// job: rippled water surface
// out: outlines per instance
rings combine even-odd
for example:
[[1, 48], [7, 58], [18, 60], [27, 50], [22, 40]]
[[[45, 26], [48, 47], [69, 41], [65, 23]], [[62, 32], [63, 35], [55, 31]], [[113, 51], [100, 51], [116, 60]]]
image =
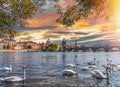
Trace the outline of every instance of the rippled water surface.
[[[8, 83], [2, 82], [0, 80], [0, 87], [44, 87], [45, 85], [49, 85], [49, 87], [116, 87], [120, 87], [120, 71], [114, 72], [110, 78], [110, 84], [109, 86], [106, 84], [106, 80], [100, 80], [93, 78], [89, 72], [84, 72], [80, 70], [80, 67], [85, 66], [87, 66], [87, 62], [90, 60], [93, 60], [95, 57], [99, 62], [99, 66], [106, 64], [106, 60], [107, 58], [111, 59], [113, 64], [120, 64], [120, 52], [116, 52], [106, 53], [102, 52], [96, 53], [90, 53], [72, 52], [24, 52], [19, 53], [15, 52], [17, 53], [0, 53], [0, 67], [9, 66], [9, 63], [12, 63], [12, 67], [13, 69], [12, 73], [1, 71], [0, 72], [0, 78], [2, 78], [6, 77], [10, 75], [16, 75], [22, 77], [23, 77], [23, 73], [22, 66], [27, 66], [26, 72], [27, 76], [27, 78], [25, 82]], [[75, 61], [81, 65], [78, 68], [78, 79], [76, 76], [68, 77], [63, 76], [61, 71], [65, 69], [66, 69], [65, 65], [70, 63], [75, 64]], [[73, 68], [72, 68], [72, 69], [76, 70]]]

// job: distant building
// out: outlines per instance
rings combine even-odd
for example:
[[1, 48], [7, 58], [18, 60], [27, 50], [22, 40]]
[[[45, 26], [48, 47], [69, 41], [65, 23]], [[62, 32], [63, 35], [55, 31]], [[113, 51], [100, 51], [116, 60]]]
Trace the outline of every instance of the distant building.
[[48, 37], [48, 41], [47, 39], [46, 44], [51, 44], [51, 41]]
[[22, 46], [23, 49], [27, 49], [27, 42], [23, 41], [25, 42], [19, 42], [16, 44], [20, 44], [18, 45]]
[[2, 40], [2, 41], [10, 45], [11, 46], [16, 45], [17, 44], [16, 40], [12, 39], [6, 39]]
[[23, 49], [23, 45], [22, 47], [21, 45], [17, 43], [16, 45], [11, 46], [11, 49], [14, 50], [22, 50]]
[[75, 47], [74, 48], [78, 47], [77, 46], [77, 41], [75, 39]]
[[32, 48], [32, 50], [36, 50], [40, 48], [40, 45], [37, 43], [32, 41], [28, 41], [26, 42], [18, 42], [19, 45], [22, 46], [22, 49], [28, 49], [28, 45], [30, 45]]
[[1, 40], [0, 43], [0, 50], [1, 50], [5, 49], [3, 48], [4, 44], [6, 46], [9, 44]]
[[43, 50], [45, 49], [45, 43], [43, 42], [38, 45], [40, 45], [40, 49]]
[[62, 50], [65, 51], [66, 49], [66, 42], [65, 37], [62, 41]]
[[15, 45], [17, 44], [16, 40], [10, 39], [1, 39], [0, 42], [0, 50], [4, 49], [3, 45], [4, 46], [7, 47], [8, 44], [10, 46], [10, 48]]

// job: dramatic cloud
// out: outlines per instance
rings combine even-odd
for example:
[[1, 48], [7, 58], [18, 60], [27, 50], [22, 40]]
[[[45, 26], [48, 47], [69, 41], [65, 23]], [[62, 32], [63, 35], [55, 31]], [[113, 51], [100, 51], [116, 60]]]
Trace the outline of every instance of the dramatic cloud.
[[57, 31], [53, 33], [59, 34], [63, 35], [61, 34], [65, 35], [70, 33], [67, 31], [68, 32], [65, 31]]
[[[108, 4], [109, 8], [110, 11], [111, 9], [111, 13], [114, 13], [112, 19], [112, 21], [105, 20], [101, 17], [99, 17], [99, 18], [92, 15], [86, 19], [82, 19], [77, 22], [72, 27], [68, 27], [68, 29], [65, 29], [64, 26], [56, 22], [57, 17], [58, 19], [58, 14], [57, 16], [55, 5], [58, 4], [64, 9], [65, 7], [74, 3], [74, 0], [33, 0], [36, 1], [39, 5], [39, 10], [41, 11], [37, 11], [35, 15], [30, 19], [26, 21], [30, 24], [26, 26], [21, 28], [17, 27], [14, 28], [18, 30], [19, 30], [19, 34], [15, 37], [15, 39], [20, 40], [32, 40], [38, 42], [42, 41], [46, 41], [49, 38], [56, 41], [61, 40], [64, 38], [75, 41], [74, 40], [74, 39], [79, 38], [78, 40], [81, 41], [85, 41], [83, 42], [80, 43], [84, 43], [86, 40], [86, 43], [90, 41], [93, 42], [96, 40], [97, 41], [103, 39], [108, 40], [110, 37], [114, 39], [114, 36], [116, 39], [118, 35], [115, 36], [115, 34], [113, 35], [109, 35], [109, 33], [105, 33], [109, 31], [110, 32], [116, 31], [120, 25], [120, 20], [119, 16], [120, 12], [119, 7], [120, 9], [120, 1], [118, 0], [110, 0], [110, 3]], [[115, 13], [117, 9], [118, 11], [119, 12]], [[119, 24], [116, 24], [117, 23]]]
[[52, 39], [56, 39], [60, 38], [60, 35], [46, 35], [41, 39], [51, 38]]
[[85, 20], [81, 19], [83, 20], [79, 20], [76, 24], [73, 25], [74, 28], [90, 28], [92, 26], [88, 21], [84, 19]]
[[55, 10], [55, 4], [59, 1], [57, 0], [39, 0], [39, 5], [42, 12], [52, 11]]
[[70, 41], [70, 42], [74, 43], [74, 40], [77, 40], [77, 43], [81, 45], [90, 46], [90, 47], [93, 46], [105, 46], [109, 44], [110, 45], [118, 45], [120, 42], [120, 38], [119, 40], [120, 35], [120, 31], [108, 31], [110, 32], [105, 32], [91, 35], [84, 36], [76, 39], [74, 38], [71, 39], [75, 39]]
[[46, 26], [53, 26], [54, 25], [55, 26], [60, 24], [56, 22], [56, 20], [58, 16], [56, 13], [57, 12], [51, 11], [49, 13], [49, 11], [46, 13], [41, 13], [37, 14], [32, 18], [26, 21], [30, 24], [27, 26], [35, 27], [44, 26], [48, 25]]
[[90, 33], [91, 32], [73, 32], [76, 34], [83, 34], [84, 35], [85, 34], [86, 35]]
[[19, 30], [50, 30], [58, 28], [58, 26], [45, 26], [35, 27], [31, 27], [27, 26], [25, 27], [20, 27]]

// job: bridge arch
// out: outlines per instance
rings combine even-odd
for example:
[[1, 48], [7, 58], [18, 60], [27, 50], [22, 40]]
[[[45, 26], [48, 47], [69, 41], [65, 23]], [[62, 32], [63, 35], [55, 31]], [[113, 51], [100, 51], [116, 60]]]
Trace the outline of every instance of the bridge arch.
[[116, 47], [113, 47], [108, 50], [110, 51], [120, 51], [120, 48]]

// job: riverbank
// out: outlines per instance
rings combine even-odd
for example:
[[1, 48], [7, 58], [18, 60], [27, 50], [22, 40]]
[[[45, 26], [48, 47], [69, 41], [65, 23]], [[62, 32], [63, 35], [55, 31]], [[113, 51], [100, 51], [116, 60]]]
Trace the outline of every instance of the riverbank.
[[28, 52], [28, 50], [0, 50], [0, 52]]

